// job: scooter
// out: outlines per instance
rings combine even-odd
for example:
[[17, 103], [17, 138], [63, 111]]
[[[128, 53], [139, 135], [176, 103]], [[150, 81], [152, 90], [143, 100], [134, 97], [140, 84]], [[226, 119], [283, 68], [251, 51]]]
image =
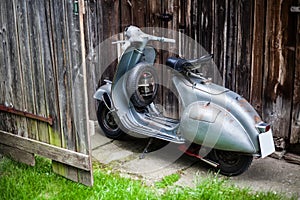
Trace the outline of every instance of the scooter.
[[216, 168], [222, 174], [229, 176], [239, 175], [248, 169], [252, 162], [253, 157], [264, 158], [275, 151], [272, 133], [271, 125], [264, 122], [252, 106], [242, 97], [236, 93], [222, 86], [216, 84], [196, 71], [203, 63], [211, 61], [212, 55], [204, 55], [199, 58], [190, 60], [173, 57], [167, 58], [166, 65], [172, 69], [172, 75], [171, 79], [180, 102], [181, 108], [179, 119], [175, 119], [164, 116], [154, 103], [159, 85], [158, 72], [154, 66], [156, 55], [155, 49], [151, 46], [147, 45], [149, 41], [155, 41], [171, 43], [175, 43], [174, 39], [159, 37], [142, 32], [138, 27], [130, 26], [125, 29], [126, 40], [114, 43], [122, 43], [125, 50], [120, 59], [115, 73], [113, 81], [105, 80], [106, 83], [97, 90], [93, 97], [98, 101], [97, 117], [99, 125], [107, 137], [118, 140], [128, 134], [138, 137], [156, 138], [174, 143], [180, 144], [178, 148], [188, 155], [196, 157]]

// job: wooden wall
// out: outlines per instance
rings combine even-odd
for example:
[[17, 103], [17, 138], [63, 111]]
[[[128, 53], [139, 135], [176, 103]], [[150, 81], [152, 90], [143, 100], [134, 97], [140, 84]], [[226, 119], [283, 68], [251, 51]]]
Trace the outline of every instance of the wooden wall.
[[[291, 144], [300, 143], [300, 44], [300, 23], [299, 14], [290, 12], [291, 5], [299, 5], [299, 0], [237, 0], [128, 0], [80, 0], [79, 4], [72, 0], [57, 1], [53, 0], [5, 0], [0, 2], [0, 105], [20, 112], [14, 115], [0, 110], [0, 138], [12, 137], [4, 132], [12, 133], [19, 138], [30, 139], [53, 145], [86, 155], [89, 161], [89, 138], [87, 124], [89, 117], [95, 119], [96, 106], [92, 96], [101, 81], [101, 75], [112, 78], [116, 62], [112, 62], [110, 68], [104, 72], [99, 66], [102, 57], [115, 57], [116, 52], [100, 50], [99, 44], [107, 38], [124, 30], [125, 27], [131, 24], [143, 27], [161, 27], [183, 32], [196, 40], [210, 53], [214, 54], [214, 60], [222, 76], [224, 85], [247, 98], [263, 117], [267, 121], [272, 123], [275, 136], [281, 137]], [[79, 169], [54, 161], [54, 170], [58, 173], [85, 184], [92, 184], [91, 171]], [[166, 105], [166, 114], [177, 118], [176, 99], [167, 90], [160, 93], [159, 101]], [[160, 50], [157, 61], [163, 63], [168, 53]], [[172, 20], [168, 22], [163, 20], [162, 14], [172, 14]], [[1, 141], [0, 149], [7, 151], [8, 142]], [[32, 113], [37, 118], [25, 117], [25, 113]], [[41, 119], [52, 118], [53, 124]], [[78, 5], [79, 12], [75, 12]]]
[[[299, 14], [290, 12], [290, 6], [299, 5], [299, 0], [287, 0], [283, 1], [275, 0], [166, 0], [117, 0], [111, 1], [97, 0], [87, 0], [86, 5], [87, 11], [85, 16], [87, 52], [91, 52], [95, 46], [105, 39], [124, 30], [126, 26], [133, 24], [142, 27], [161, 27], [183, 32], [196, 40], [210, 53], [214, 54], [214, 60], [222, 75], [224, 85], [242, 95], [249, 100], [266, 121], [272, 123], [275, 136], [282, 137], [289, 143], [300, 143], [300, 86], [299, 73], [300, 69], [299, 58]], [[88, 88], [90, 97], [96, 89], [100, 78], [101, 70], [97, 69], [97, 63], [88, 68], [89, 79]], [[160, 97], [162, 102], [168, 105], [176, 105], [176, 101], [167, 94]], [[90, 98], [89, 105], [90, 118], [96, 119], [94, 112], [96, 105]], [[163, 21], [160, 16], [165, 13], [171, 14], [173, 18], [170, 22]], [[163, 62], [165, 57], [164, 53], [160, 52], [158, 61]], [[112, 78], [114, 67], [104, 75]], [[168, 106], [169, 113], [176, 111], [173, 106]]]
[[[86, 110], [85, 78], [82, 78], [85, 73], [85, 67], [82, 63], [85, 56], [82, 46], [83, 36], [83, 1], [79, 1], [79, 5], [71, 0], [58, 1], [54, 0], [0, 0], [0, 105], [7, 111], [0, 111], [0, 128], [2, 136], [6, 138], [5, 132], [12, 133], [26, 140], [32, 139], [70, 150], [76, 156], [77, 152], [89, 156], [89, 139], [87, 127], [88, 118]], [[71, 162], [66, 165], [56, 161], [59, 156], [54, 155], [53, 167], [56, 172], [71, 179], [88, 185], [92, 185], [91, 169], [79, 170]], [[42, 118], [51, 118], [54, 123], [46, 123]], [[79, 7], [79, 13], [74, 13], [75, 6]], [[19, 111], [13, 115], [10, 111]], [[9, 141], [0, 141], [5, 144]], [[85, 165], [91, 166], [89, 162]]]

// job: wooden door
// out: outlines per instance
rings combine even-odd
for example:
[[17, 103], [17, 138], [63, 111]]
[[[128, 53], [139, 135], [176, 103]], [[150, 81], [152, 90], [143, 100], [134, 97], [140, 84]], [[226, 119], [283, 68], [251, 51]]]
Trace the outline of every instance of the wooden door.
[[[53, 168], [55, 172], [75, 181], [88, 185], [93, 185], [92, 169], [89, 142], [87, 103], [83, 21], [84, 0], [77, 1], [69, 0], [59, 1], [39, 0], [29, 1], [17, 0], [11, 1], [5, 0], [0, 2], [0, 39], [1, 43], [0, 56], [0, 151], [28, 164], [34, 165], [34, 159], [33, 154], [38, 154], [53, 159]], [[22, 160], [23, 154], [28, 156]]]

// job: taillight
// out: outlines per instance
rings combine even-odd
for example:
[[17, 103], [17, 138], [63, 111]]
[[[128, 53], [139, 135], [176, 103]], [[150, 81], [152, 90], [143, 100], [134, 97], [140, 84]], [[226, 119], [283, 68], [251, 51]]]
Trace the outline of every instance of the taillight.
[[257, 130], [261, 133], [263, 133], [267, 132], [271, 129], [271, 125], [264, 122], [260, 122], [260, 123], [256, 125]]

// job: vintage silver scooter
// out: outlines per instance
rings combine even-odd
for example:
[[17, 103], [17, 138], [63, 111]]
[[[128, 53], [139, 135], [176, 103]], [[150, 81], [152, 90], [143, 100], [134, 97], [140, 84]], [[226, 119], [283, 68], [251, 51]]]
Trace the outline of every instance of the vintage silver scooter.
[[157, 138], [175, 143], [182, 144], [179, 149], [192, 156], [196, 157], [220, 170], [222, 174], [230, 176], [239, 175], [248, 169], [254, 157], [265, 157], [274, 152], [274, 144], [270, 125], [262, 121], [260, 117], [254, 109], [244, 98], [230, 90], [213, 83], [198, 73], [196, 69], [202, 64], [211, 60], [211, 55], [206, 55], [194, 60], [188, 60], [180, 58], [168, 58], [166, 65], [173, 69], [172, 80], [181, 105], [179, 120], [164, 117], [153, 102], [156, 96], [159, 83], [157, 71], [153, 66], [155, 61], [156, 53], [154, 48], [146, 44], [150, 41], [156, 41], [174, 43], [176, 40], [145, 34], [137, 27], [131, 26], [125, 29], [126, 41], [120, 41], [126, 49], [120, 59], [113, 81], [105, 80], [106, 84], [102, 85], [93, 96], [99, 103], [97, 114], [99, 124], [106, 136], [113, 139], [119, 139], [126, 133], [138, 137], [143, 136], [153, 138]]

